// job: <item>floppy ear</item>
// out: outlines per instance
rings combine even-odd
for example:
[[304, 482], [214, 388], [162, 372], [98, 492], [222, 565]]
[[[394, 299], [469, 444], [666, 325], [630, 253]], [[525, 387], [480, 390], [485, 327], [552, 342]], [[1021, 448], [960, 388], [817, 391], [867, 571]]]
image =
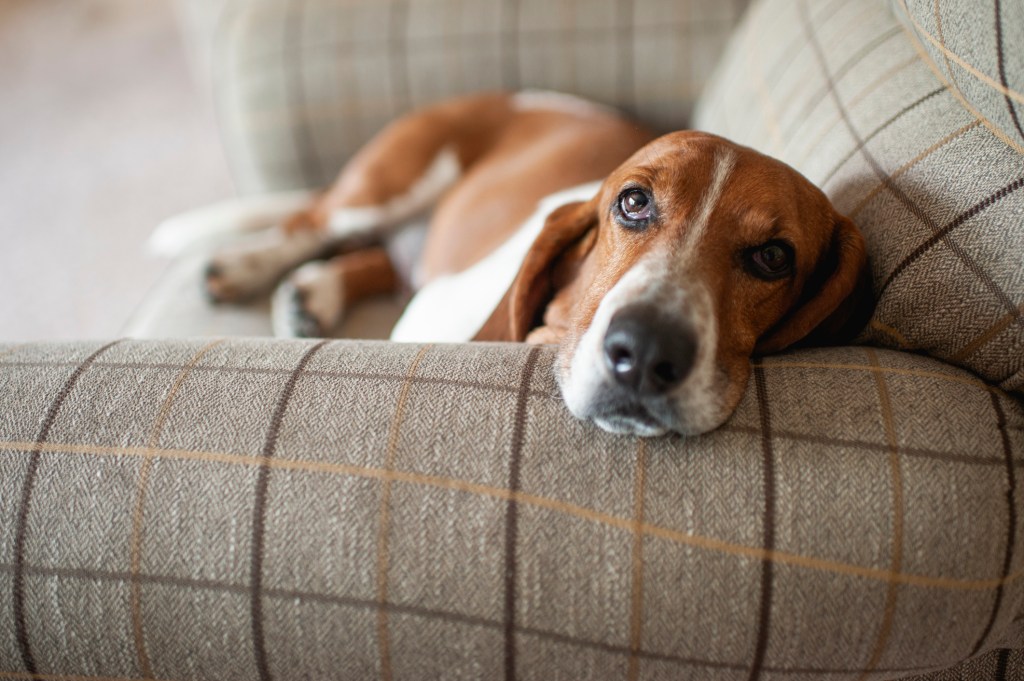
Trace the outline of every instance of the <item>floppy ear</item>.
[[[556, 265], [564, 265], [570, 251], [597, 223], [596, 198], [590, 201], [565, 204], [554, 210], [547, 218], [541, 232], [530, 248], [513, 283], [488, 320], [472, 340], [523, 342], [531, 330], [541, 323], [544, 309], [556, 292], [554, 273]], [[577, 248], [571, 255], [580, 259], [587, 254]]]
[[823, 257], [816, 271], [806, 282], [798, 305], [760, 339], [755, 349], [756, 354], [774, 353], [801, 341], [808, 345], [827, 345], [848, 341], [864, 326], [873, 311], [873, 294], [864, 238], [848, 218], [837, 214], [828, 251]]

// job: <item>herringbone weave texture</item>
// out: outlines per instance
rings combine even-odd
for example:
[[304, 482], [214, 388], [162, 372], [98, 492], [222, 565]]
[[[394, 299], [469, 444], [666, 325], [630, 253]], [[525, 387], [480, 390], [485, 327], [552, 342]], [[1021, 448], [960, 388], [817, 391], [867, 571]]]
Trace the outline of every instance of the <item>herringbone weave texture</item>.
[[334, 178], [346, 160], [380, 128], [410, 110], [448, 97], [488, 90], [546, 89], [569, 92], [619, 107], [658, 129], [671, 130], [684, 125], [748, 0], [444, 0], [228, 0], [211, 41], [213, 86], [229, 156], [242, 188], [252, 190], [323, 186]]
[[[878, 304], [864, 341], [922, 352], [970, 369], [1006, 390], [1024, 391], [1024, 144], [963, 97], [964, 77], [955, 88], [937, 67], [912, 29], [900, 25], [888, 3], [881, 0], [761, 0], [750, 9], [696, 114], [695, 125], [757, 148], [790, 163], [827, 192], [840, 211], [853, 218], [868, 240]], [[950, 3], [962, 11], [957, 25], [979, 35], [995, 33], [992, 0]], [[995, 60], [994, 37], [973, 44], [978, 50], [991, 48]], [[1000, 111], [1010, 120], [1005, 100]], [[1024, 49], [1017, 41], [1016, 60]], [[900, 13], [903, 0], [894, 0]]]
[[522, 345], [406, 346], [386, 343], [208, 340], [0, 347], [0, 653], [0, 678], [91, 681], [154, 679], [894, 679], [972, 659], [957, 671], [924, 678], [1021, 679], [1022, 657], [1005, 649], [1023, 645], [1024, 549], [1020, 527], [1024, 413], [1019, 401], [935, 360], [885, 350], [849, 349], [806, 351], [757, 362], [748, 394], [729, 424], [705, 437], [639, 440], [610, 436], [572, 419], [558, 396], [552, 372], [553, 350]]

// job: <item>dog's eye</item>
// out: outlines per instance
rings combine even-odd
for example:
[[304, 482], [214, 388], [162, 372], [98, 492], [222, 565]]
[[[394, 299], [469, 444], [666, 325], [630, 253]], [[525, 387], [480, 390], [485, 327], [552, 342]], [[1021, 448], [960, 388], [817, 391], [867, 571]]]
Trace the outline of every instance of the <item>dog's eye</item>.
[[748, 256], [749, 267], [755, 275], [763, 279], [772, 280], [781, 278], [789, 274], [792, 269], [792, 248], [784, 242], [778, 241], [770, 241], [751, 250]]
[[631, 188], [622, 192], [619, 197], [618, 204], [619, 213], [626, 223], [642, 223], [651, 218], [653, 213], [653, 202], [648, 192], [638, 188]]

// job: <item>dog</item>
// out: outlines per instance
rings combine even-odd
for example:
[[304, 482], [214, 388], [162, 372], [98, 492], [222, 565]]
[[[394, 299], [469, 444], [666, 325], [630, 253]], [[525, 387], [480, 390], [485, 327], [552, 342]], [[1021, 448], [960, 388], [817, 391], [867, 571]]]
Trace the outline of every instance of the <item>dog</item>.
[[[377, 135], [347, 163], [334, 185], [285, 219], [281, 226], [247, 242], [227, 245], [215, 253], [205, 273], [206, 292], [216, 302], [238, 302], [269, 291], [281, 278], [273, 299], [275, 328], [281, 335], [318, 336], [331, 332], [350, 306], [370, 296], [396, 292], [405, 284], [416, 292], [391, 335], [394, 340], [500, 341], [557, 344], [556, 377], [569, 412], [607, 431], [647, 437], [673, 432], [691, 436], [712, 430], [728, 419], [746, 390], [752, 356], [777, 352], [795, 345], [841, 343], [851, 338], [870, 316], [871, 292], [864, 239], [851, 221], [838, 213], [823, 193], [792, 168], [772, 158], [708, 133], [684, 130], [659, 137], [610, 109], [565, 94], [529, 92], [476, 95], [442, 102], [399, 119]], [[432, 209], [420, 257], [414, 267], [399, 267], [382, 239]]]

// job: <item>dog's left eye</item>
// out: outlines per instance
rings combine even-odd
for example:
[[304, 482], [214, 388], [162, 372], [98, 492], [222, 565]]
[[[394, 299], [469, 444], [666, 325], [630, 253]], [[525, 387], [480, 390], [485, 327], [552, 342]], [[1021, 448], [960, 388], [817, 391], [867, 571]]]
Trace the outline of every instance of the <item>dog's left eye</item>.
[[788, 275], [792, 269], [793, 252], [791, 246], [781, 241], [770, 241], [751, 250], [748, 255], [748, 261], [751, 271], [760, 278], [768, 280], [778, 279]]
[[630, 188], [623, 191], [619, 196], [617, 206], [621, 220], [630, 226], [644, 223], [653, 216], [653, 200], [648, 192], [639, 188]]

